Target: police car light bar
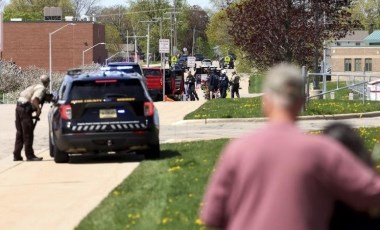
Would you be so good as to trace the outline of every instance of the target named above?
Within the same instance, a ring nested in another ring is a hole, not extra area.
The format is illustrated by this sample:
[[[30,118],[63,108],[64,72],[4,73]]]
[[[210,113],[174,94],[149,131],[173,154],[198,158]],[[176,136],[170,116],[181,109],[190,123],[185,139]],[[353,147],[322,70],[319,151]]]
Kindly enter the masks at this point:
[[[134,68],[131,66],[108,66],[106,67],[101,67],[101,70],[104,71],[110,71],[125,70],[130,70]]]

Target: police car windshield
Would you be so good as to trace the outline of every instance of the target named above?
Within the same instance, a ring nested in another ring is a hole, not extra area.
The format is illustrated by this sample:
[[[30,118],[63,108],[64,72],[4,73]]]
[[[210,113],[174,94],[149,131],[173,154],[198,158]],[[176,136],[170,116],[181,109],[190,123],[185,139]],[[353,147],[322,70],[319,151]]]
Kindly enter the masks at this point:
[[[145,98],[144,90],[139,80],[137,79],[103,79],[105,80],[77,81],[73,82],[73,85],[71,91],[71,100],[99,99],[111,98],[115,99],[120,98],[133,98],[136,100],[144,100]]]

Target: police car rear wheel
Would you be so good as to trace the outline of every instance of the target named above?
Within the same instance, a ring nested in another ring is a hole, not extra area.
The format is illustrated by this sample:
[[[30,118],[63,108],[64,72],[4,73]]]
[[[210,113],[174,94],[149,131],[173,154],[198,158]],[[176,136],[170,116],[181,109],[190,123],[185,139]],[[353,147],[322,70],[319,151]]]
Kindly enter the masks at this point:
[[[65,151],[60,151],[57,147],[57,146],[52,147],[54,148],[54,159],[55,163],[65,163],[69,162],[69,157],[68,153],[64,152]]]
[[[49,134],[49,152],[50,156],[54,158],[54,146],[52,142],[52,139],[50,133]]]
[[[145,152],[144,154],[146,159],[156,159],[160,158],[160,146],[159,144],[155,144],[153,145],[149,145],[149,147]]]

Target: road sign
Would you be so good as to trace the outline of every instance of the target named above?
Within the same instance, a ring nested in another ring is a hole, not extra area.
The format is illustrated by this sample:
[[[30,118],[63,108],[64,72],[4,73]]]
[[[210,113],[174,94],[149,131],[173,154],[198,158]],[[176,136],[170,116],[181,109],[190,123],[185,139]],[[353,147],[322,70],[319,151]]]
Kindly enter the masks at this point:
[[[196,58],[192,56],[189,56],[187,59],[187,67],[194,68],[196,64]]]
[[[170,53],[170,40],[168,39],[159,39],[159,53]]]
[[[176,56],[172,56],[171,59],[171,63],[174,64],[177,62],[177,57]]]
[[[187,52],[187,48],[185,46],[183,49],[183,52]]]
[[[225,56],[224,61],[224,62],[228,64],[230,61],[230,56]]]

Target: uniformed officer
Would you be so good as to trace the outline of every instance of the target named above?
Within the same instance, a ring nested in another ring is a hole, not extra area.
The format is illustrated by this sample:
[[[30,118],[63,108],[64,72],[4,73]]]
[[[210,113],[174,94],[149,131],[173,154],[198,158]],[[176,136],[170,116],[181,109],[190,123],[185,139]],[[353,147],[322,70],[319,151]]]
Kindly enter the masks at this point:
[[[240,78],[237,74],[236,71],[233,71],[232,74],[233,74],[231,82],[231,98],[234,98],[235,93],[237,97],[240,98],[239,90],[240,86]]]
[[[32,115],[35,111],[37,119],[41,113],[41,109],[40,105],[46,93],[46,88],[49,84],[49,78],[47,75],[43,75],[40,77],[41,83],[30,86],[20,93],[20,96],[17,101],[16,112],[16,118],[15,122],[16,128],[16,138],[14,152],[14,161],[22,161],[21,150],[25,145],[25,153],[27,161],[40,161],[44,158],[35,156],[33,148],[34,130],[33,119]]]

